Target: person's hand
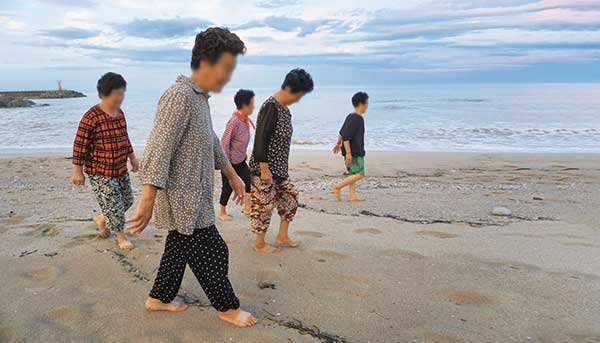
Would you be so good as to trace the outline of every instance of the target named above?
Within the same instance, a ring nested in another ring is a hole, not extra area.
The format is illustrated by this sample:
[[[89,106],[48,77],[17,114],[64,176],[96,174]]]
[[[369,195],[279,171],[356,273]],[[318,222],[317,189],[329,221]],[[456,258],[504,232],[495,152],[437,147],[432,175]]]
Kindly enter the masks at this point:
[[[351,155],[347,155],[345,159],[345,164],[348,168],[352,163],[352,157]]]
[[[333,154],[338,154],[340,152],[341,148],[341,143],[340,145],[339,143],[335,145],[333,149]]]
[[[135,216],[127,220],[129,224],[127,228],[131,234],[136,235],[142,233],[152,218],[153,212],[154,201],[142,198],[139,204]]]
[[[261,169],[261,173],[260,177],[263,182],[267,184],[271,184],[273,181],[273,179],[272,174],[268,168],[264,169]]]
[[[85,183],[85,177],[82,171],[74,171],[72,177],[72,183],[75,185],[83,186]]]
[[[244,182],[240,179],[240,177],[236,175],[236,176],[231,179],[228,179],[230,185],[234,193],[233,199],[236,204],[239,205],[243,203],[244,196],[245,192],[245,186]]]
[[[132,169],[130,170],[134,173],[137,173],[139,170],[139,160],[138,162],[137,158],[131,158],[130,161]]]

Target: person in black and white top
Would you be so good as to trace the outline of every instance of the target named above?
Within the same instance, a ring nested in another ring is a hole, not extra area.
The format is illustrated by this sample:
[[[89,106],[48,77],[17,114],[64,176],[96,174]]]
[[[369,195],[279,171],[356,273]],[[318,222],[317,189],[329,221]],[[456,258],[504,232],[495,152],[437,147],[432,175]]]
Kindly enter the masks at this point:
[[[288,106],[297,102],[306,94],[312,91],[314,87],[312,77],[304,69],[293,69],[286,76],[280,90],[264,102],[258,114],[253,152],[250,160],[251,182],[251,207],[250,218],[252,231],[257,234],[254,250],[258,252],[267,253],[277,252],[279,249],[266,243],[265,238],[270,222],[273,209],[276,208],[281,219],[279,231],[275,241],[279,246],[297,247],[300,243],[290,239],[288,233],[289,224],[293,220],[298,206],[298,193],[289,179],[288,168],[289,154],[293,130],[292,123],[292,115]]]

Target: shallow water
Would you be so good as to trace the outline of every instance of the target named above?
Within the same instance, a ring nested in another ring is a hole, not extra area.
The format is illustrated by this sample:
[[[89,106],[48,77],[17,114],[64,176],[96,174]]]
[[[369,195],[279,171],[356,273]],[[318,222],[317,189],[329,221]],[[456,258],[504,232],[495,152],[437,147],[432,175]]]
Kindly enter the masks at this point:
[[[600,84],[487,84],[483,85],[435,85],[359,87],[318,87],[301,102],[291,107],[294,117],[294,149],[329,149],[336,139],[338,130],[345,117],[351,110],[350,98],[355,91],[364,90],[370,94],[370,108],[366,115],[366,150],[403,151],[545,152],[600,152]],[[89,90],[87,98],[67,99],[35,100],[38,104],[46,103],[50,106],[15,109],[0,109],[0,118],[3,124],[0,128],[0,151],[48,150],[69,150],[81,115],[98,100],[95,93]],[[129,89],[123,108],[126,114],[131,140],[135,146],[143,146],[152,126],[153,117],[160,92]],[[233,88],[210,98],[213,115],[215,131],[220,135],[233,109]],[[263,100],[272,93],[272,89],[256,89],[257,110]]]

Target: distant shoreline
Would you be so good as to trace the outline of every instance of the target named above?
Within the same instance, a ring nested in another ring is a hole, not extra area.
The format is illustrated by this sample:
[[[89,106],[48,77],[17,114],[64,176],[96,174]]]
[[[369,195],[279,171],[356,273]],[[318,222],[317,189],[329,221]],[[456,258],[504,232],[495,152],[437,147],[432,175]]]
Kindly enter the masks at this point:
[[[0,91],[0,97],[9,97],[29,99],[52,99],[73,98],[86,97],[86,94],[73,90],[40,90],[36,91]]]

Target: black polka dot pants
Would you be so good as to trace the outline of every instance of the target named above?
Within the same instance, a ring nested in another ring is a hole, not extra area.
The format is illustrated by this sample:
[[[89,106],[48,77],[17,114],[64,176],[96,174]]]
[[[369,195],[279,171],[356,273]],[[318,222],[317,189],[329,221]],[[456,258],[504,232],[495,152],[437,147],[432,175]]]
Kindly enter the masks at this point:
[[[215,226],[202,229],[195,229],[192,235],[184,235],[174,230],[169,232],[167,237],[164,251],[153,287],[150,293],[150,297],[161,300],[164,304],[174,300],[179,290],[184,275],[186,264],[189,265],[211,303],[216,310],[221,312],[239,308],[239,301],[235,294],[228,277],[228,248]]]

